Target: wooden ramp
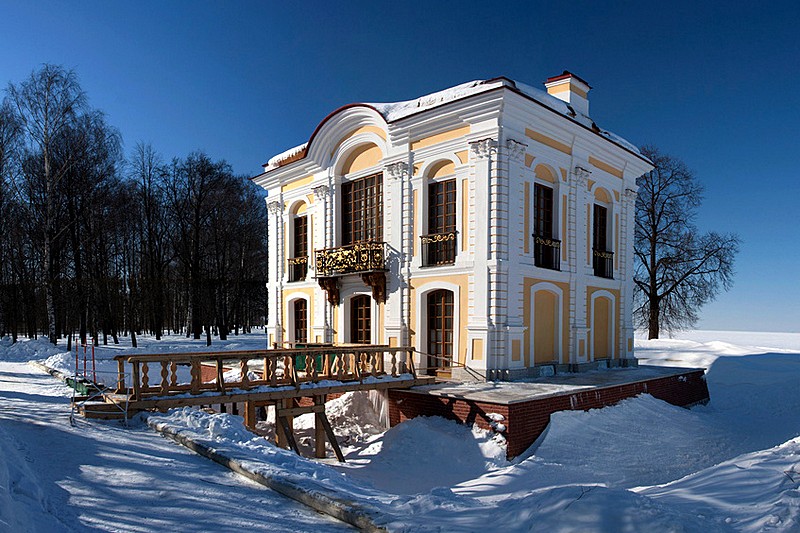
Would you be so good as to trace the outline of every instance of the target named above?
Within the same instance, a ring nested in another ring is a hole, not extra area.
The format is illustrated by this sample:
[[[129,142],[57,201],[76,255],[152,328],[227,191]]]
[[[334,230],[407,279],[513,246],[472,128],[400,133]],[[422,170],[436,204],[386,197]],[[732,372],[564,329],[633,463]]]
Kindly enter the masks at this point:
[[[79,412],[88,418],[114,419],[128,417],[145,410],[165,411],[171,408],[187,406],[208,407],[243,415],[247,427],[255,431],[259,412],[271,407],[276,413],[276,444],[299,451],[293,432],[293,417],[314,412],[316,422],[315,441],[315,457],[325,457],[325,441],[329,441],[338,459],[344,460],[325,412],[325,403],[328,396],[354,391],[401,389],[434,383],[435,377],[417,376],[413,360],[414,348],[367,345],[242,351],[122,355],[115,358],[118,364],[117,389],[106,391],[95,401],[75,403]]]

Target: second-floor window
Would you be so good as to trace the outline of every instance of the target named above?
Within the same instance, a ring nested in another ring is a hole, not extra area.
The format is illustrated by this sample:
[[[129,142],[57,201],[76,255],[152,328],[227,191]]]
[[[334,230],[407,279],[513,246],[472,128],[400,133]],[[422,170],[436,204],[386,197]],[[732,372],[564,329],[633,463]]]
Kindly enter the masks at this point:
[[[342,245],[345,246],[361,242],[382,242],[383,236],[382,174],[374,175],[342,183]]]
[[[593,269],[596,276],[607,278],[613,278],[613,252],[608,249],[608,209],[603,206],[595,204],[593,212]]]
[[[289,281],[300,281],[305,280],[307,272],[308,262],[308,220],[307,216],[296,216],[292,219],[293,229],[293,242],[292,257],[289,261]]]
[[[554,238],[554,192],[552,188],[536,183],[534,187],[534,261],[536,266],[560,271],[560,240]]]
[[[428,184],[428,235],[421,236],[423,247],[423,266],[430,266],[455,263],[456,252],[456,179],[451,179]]]

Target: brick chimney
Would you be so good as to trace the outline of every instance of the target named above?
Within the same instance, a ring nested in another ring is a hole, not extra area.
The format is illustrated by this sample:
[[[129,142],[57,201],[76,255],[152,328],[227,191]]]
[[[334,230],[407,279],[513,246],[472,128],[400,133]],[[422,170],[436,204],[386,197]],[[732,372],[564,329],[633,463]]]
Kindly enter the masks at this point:
[[[549,94],[566,102],[571,105],[576,112],[589,116],[589,104],[587,96],[591,87],[584,80],[568,71],[564,71],[563,74],[549,78],[543,82]]]

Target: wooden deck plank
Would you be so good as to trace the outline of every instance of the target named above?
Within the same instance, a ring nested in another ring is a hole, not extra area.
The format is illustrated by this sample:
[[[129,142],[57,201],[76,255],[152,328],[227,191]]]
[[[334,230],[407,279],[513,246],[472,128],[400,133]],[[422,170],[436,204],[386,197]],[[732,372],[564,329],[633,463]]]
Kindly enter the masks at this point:
[[[435,382],[435,377],[426,377],[406,380],[388,380],[384,382],[370,383],[351,382],[327,387],[316,387],[258,392],[250,391],[243,391],[239,393],[233,393],[229,391],[225,393],[182,396],[177,398],[163,397],[129,401],[129,408],[139,410],[154,409],[166,409],[177,407],[251,401],[264,401],[294,398],[312,397],[318,395],[368,390],[382,390],[398,388],[408,388],[421,385],[429,385]],[[111,393],[106,395],[106,401],[124,405],[128,400],[125,395]]]

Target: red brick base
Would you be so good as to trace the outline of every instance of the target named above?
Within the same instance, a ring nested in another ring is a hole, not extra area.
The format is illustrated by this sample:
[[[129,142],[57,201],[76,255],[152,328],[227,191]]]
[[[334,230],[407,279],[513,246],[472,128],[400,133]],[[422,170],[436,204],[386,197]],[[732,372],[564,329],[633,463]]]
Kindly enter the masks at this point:
[[[508,442],[507,457],[512,458],[522,453],[542,434],[549,422],[551,413],[566,410],[587,410],[612,405],[624,399],[647,393],[676,406],[688,406],[708,401],[709,395],[703,370],[693,370],[682,374],[579,392],[507,404],[471,401],[466,399],[444,398],[419,391],[389,390],[389,413],[391,426],[418,416],[439,416],[470,425],[476,424],[483,429],[491,429],[491,421],[487,413],[497,413],[504,416],[506,429],[503,433]]]

